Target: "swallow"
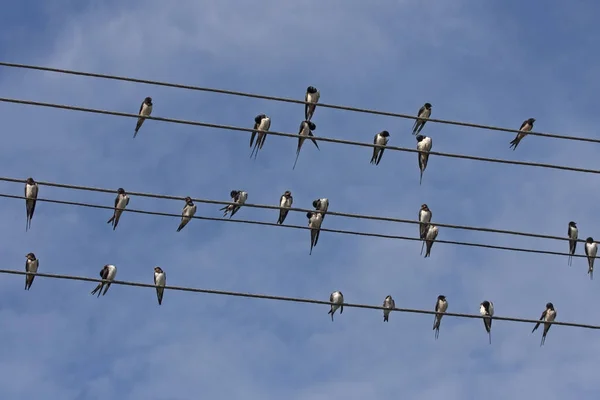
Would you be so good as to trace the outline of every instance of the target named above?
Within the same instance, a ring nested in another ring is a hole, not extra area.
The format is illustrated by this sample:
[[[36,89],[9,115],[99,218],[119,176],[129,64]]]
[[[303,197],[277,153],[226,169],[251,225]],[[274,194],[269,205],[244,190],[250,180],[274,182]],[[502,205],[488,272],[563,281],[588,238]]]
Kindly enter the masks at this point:
[[[331,316],[331,320],[333,321],[333,317],[335,312],[339,307],[341,315],[343,312],[343,305],[344,299],[343,295],[341,291],[335,291],[331,293],[330,298],[331,307],[329,312],[327,313],[332,315]]]
[[[417,150],[419,150],[418,157],[420,172],[420,185],[422,182],[422,177],[425,170],[427,166],[429,156],[429,152],[432,147],[432,138],[421,135],[416,136],[417,142]]]
[[[317,245],[319,237],[321,225],[323,220],[322,214],[318,212],[308,212],[307,215],[309,222],[308,226],[311,228],[311,246],[309,255],[311,256],[313,248]]]
[[[258,135],[255,143],[251,153],[250,158],[254,155],[255,159],[258,153],[258,152],[263,146],[266,139],[267,134],[266,132],[270,129],[271,121],[269,117],[264,114],[258,114],[254,120],[255,122],[251,136],[250,143],[251,148],[253,145],[254,139],[256,135]]]
[[[177,227],[177,232],[181,231],[190,221],[195,214],[197,209],[197,206],[193,203],[192,199],[188,195],[185,199],[186,204],[185,205],[182,212],[182,216],[180,224],[178,228]]]
[[[223,218],[230,212],[229,219],[236,213],[247,200],[248,194],[246,191],[238,190],[233,190],[230,192],[230,196],[234,204],[230,204],[226,206],[221,208],[220,211],[224,211]]]
[[[104,296],[108,290],[112,282],[116,276],[117,270],[116,266],[112,265],[105,265],[100,272],[100,276],[104,281],[99,283],[95,289],[91,293],[93,296],[97,291],[99,297],[103,287],[105,286],[105,291],[101,294]]]
[[[373,154],[370,163],[373,164],[378,165],[380,162],[386,146],[389,140],[389,136],[390,136],[388,131],[385,130],[376,134],[374,138],[374,144],[376,145],[373,149]]]
[[[577,244],[578,236],[578,229],[576,223],[572,221],[570,221],[568,225],[569,248],[569,250],[568,265],[571,266],[572,262],[572,257],[575,253]]]
[[[165,272],[159,267],[157,265],[154,269],[154,283],[156,287],[157,299],[160,306],[162,303],[163,296],[164,292],[164,288],[166,284],[166,276]]]
[[[288,190],[284,192],[284,194],[280,197],[280,201],[279,206],[281,207],[277,224],[283,224],[284,221],[289,211],[288,209],[292,206],[293,202],[292,192]]]
[[[552,324],[548,322],[552,322],[555,320],[557,313],[552,303],[548,302],[546,305],[546,309],[543,312],[539,320],[544,322],[544,329],[541,340],[540,347],[545,344],[546,336]],[[538,328],[541,322],[539,322],[533,327],[532,334]]]
[[[329,204],[329,200],[326,198],[320,198],[322,199],[318,199],[314,200],[312,204],[316,211],[320,211],[322,215],[322,219],[324,220],[325,215],[328,209]]]
[[[28,253],[26,256],[26,260],[25,271],[29,273],[37,273],[39,265],[39,260],[35,257],[34,253]],[[31,275],[27,274],[25,282],[25,290],[29,290],[34,280],[35,275]]]
[[[389,318],[390,311],[395,308],[395,302],[391,295],[388,295],[384,300],[383,305],[384,309],[383,313],[384,317],[384,322],[388,322]]]
[[[426,253],[424,257],[425,258],[429,257],[430,255],[431,249],[435,240],[438,235],[438,231],[439,231],[437,226],[430,224],[429,226],[428,224],[427,232],[424,239],[425,240],[426,248]]]
[[[588,260],[588,274],[590,275],[590,279],[593,279],[593,271],[595,258],[597,254],[598,249],[597,245],[592,237],[587,237],[584,249]]]
[[[303,137],[299,137],[298,142],[296,158],[293,167],[294,170],[304,141],[308,138],[314,143],[318,150],[320,150],[316,140],[314,139],[313,131],[316,130],[316,125],[312,122],[306,120],[301,122],[298,134]]]
[[[420,133],[428,119],[431,115],[431,111],[432,105],[429,103],[425,103],[419,110],[417,115],[418,117],[415,122],[413,126],[413,135],[416,135]]]
[[[513,152],[517,147],[521,140],[532,130],[534,122],[536,121],[535,118],[530,118],[526,120],[525,120],[520,127],[519,130],[520,131],[515,138],[515,139],[510,142],[510,148],[513,148]]]
[[[435,307],[435,312],[440,314],[436,314],[434,319],[433,330],[435,330],[435,339],[439,338],[439,330],[442,318],[447,309],[448,305],[445,295],[439,295]]]
[[[306,91],[305,98],[305,120],[310,121],[314,113],[315,109],[320,97],[320,93],[314,86],[309,86]]]
[[[25,191],[26,205],[26,231],[30,228],[35,209],[38,193],[38,185],[33,178],[29,177],[26,181],[25,188],[24,193]]]
[[[121,215],[123,211],[129,203],[129,197],[126,193],[123,188],[118,188],[116,197],[114,203],[114,211],[113,215],[107,222],[108,224],[112,222],[113,230],[115,230],[119,222]]]
[[[135,138],[139,130],[144,122],[145,118],[146,117],[150,116],[153,108],[152,99],[151,97],[146,97],[142,103],[140,107],[140,109],[138,113],[140,116],[137,121],[137,122],[133,138]]]
[[[420,238],[423,242],[422,241],[421,256],[425,242],[425,237],[432,217],[432,213],[426,204],[422,204],[418,215],[419,223],[419,234]]]
[[[494,314],[494,307],[492,302],[485,300],[480,305],[480,314],[483,318],[484,326],[489,336],[489,342],[491,345],[491,336],[492,318]]]

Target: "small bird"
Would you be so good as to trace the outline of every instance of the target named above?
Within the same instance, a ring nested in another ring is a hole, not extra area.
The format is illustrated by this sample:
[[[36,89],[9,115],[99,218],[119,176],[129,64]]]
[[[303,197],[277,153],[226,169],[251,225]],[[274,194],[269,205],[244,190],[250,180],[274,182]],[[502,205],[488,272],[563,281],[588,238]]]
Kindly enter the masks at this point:
[[[417,115],[419,119],[416,120],[413,127],[413,135],[416,135],[420,133],[428,119],[431,115],[431,111],[432,105],[429,103],[425,103],[419,110]]]
[[[436,314],[434,319],[433,330],[435,330],[435,339],[439,338],[439,330],[442,318],[447,309],[448,305],[445,295],[438,295],[435,307],[435,312],[440,314]]]
[[[182,218],[179,227],[177,228],[177,232],[181,231],[190,221],[195,214],[197,209],[197,206],[193,203],[192,199],[188,195],[185,199],[186,204],[185,205],[182,212]]]
[[[419,150],[418,157],[420,172],[420,185],[422,182],[422,177],[425,170],[427,166],[429,156],[429,152],[432,147],[432,138],[421,135],[416,136],[417,142],[417,150]]]
[[[320,198],[322,199],[318,199],[314,200],[312,204],[316,211],[320,211],[322,215],[322,219],[324,220],[326,212],[327,212],[329,204],[329,200],[326,198]]]
[[[316,125],[312,122],[306,120],[301,122],[298,134],[303,137],[299,137],[298,142],[296,158],[293,167],[294,170],[304,141],[308,138],[314,143],[318,150],[320,150],[316,140],[314,139],[313,131],[316,130]]]
[[[432,213],[426,203],[422,204],[419,212],[418,217],[420,223],[419,226],[419,236],[422,241],[421,256],[422,254],[425,243],[425,237],[432,217]]]
[[[309,86],[306,91],[305,97],[305,101],[308,104],[305,104],[305,120],[310,121],[314,113],[315,109],[320,97],[320,93],[314,86]]]
[[[146,117],[150,116],[153,108],[152,99],[151,97],[146,97],[142,103],[140,107],[139,113],[137,113],[141,116],[138,118],[133,138],[135,138],[139,130],[144,122]]]
[[[164,292],[164,288],[166,284],[166,275],[162,269],[160,267],[156,266],[154,269],[154,283],[156,287],[157,298],[160,306],[162,303],[163,296]]]
[[[250,143],[250,147],[253,147],[254,137],[258,134],[257,138],[251,153],[250,157],[251,159],[253,154],[255,159],[258,153],[258,152],[263,146],[266,139],[267,134],[266,132],[270,129],[271,121],[269,117],[264,114],[258,114],[254,120],[255,122],[251,136]]]
[[[233,190],[230,192],[230,196],[234,204],[230,204],[226,206],[221,208],[220,211],[224,211],[224,218],[229,212],[231,213],[229,217],[230,219],[237,212],[246,201],[248,197],[248,193],[246,191],[238,190]]]
[[[108,290],[112,282],[116,276],[117,270],[116,266],[108,264],[103,267],[100,272],[100,277],[104,280],[109,282],[100,282],[97,286],[91,293],[93,296],[97,291],[99,297],[103,287],[105,286],[105,291],[101,294],[104,296]]]
[[[548,322],[553,322],[557,315],[557,313],[552,303],[548,302],[546,305],[546,309],[543,312],[540,318],[540,321],[544,321],[544,329],[543,334],[541,340],[540,346],[544,345],[545,343],[546,336],[552,324]],[[539,327],[540,323],[539,321],[533,328],[532,333]]]
[[[116,197],[114,203],[114,211],[113,216],[106,223],[112,223],[113,230],[115,230],[119,222],[121,215],[123,211],[129,203],[129,197],[126,193],[123,188],[118,188]]]
[[[489,342],[491,345],[491,336],[492,318],[494,314],[494,307],[492,302],[485,300],[480,305],[480,314],[483,318],[484,326],[489,336]]]
[[[510,143],[510,148],[513,148],[513,152],[517,147],[521,140],[532,130],[533,126],[533,125],[536,120],[535,118],[529,118],[523,122],[519,130],[520,131],[515,138]]]
[[[25,271],[29,273],[36,273],[38,269],[39,265],[39,260],[35,257],[34,253],[28,253],[26,256],[26,260]],[[31,275],[27,274],[25,282],[25,290],[29,290],[34,280],[35,275]]]
[[[306,217],[310,220],[308,225],[311,230],[311,246],[309,255],[311,255],[313,248],[317,245],[319,237],[320,230],[323,219],[322,213],[317,212],[308,212]]]
[[[590,279],[593,279],[593,271],[595,258],[597,254],[598,248],[597,244],[592,237],[587,237],[584,249],[588,260],[588,274],[590,275]]]
[[[280,201],[279,206],[281,207],[277,224],[283,224],[287,215],[289,211],[288,209],[292,206],[293,202],[293,199],[291,191],[287,190],[286,190],[282,196],[280,197]]]
[[[439,231],[437,226],[430,224],[429,226],[428,224],[427,232],[425,236],[426,252],[424,258],[426,258],[430,256],[431,249],[435,240],[438,235],[438,231]]]
[[[374,138],[374,144],[377,146],[373,148],[373,154],[370,163],[373,164],[378,165],[380,162],[386,146],[389,141],[389,137],[390,135],[388,131],[385,130],[376,134]]]
[[[389,295],[384,299],[383,306],[385,308],[383,311],[384,318],[384,322],[388,322],[389,318],[390,311],[395,308],[395,302],[391,295]]]
[[[330,310],[327,314],[331,314],[331,320],[333,321],[333,317],[335,312],[339,307],[340,311],[340,316],[343,312],[343,305],[344,299],[343,295],[341,291],[335,291],[331,293],[330,298],[331,306]]]
[[[576,223],[572,221],[570,221],[568,225],[569,248],[569,250],[568,265],[571,266],[572,262],[572,257],[575,253],[577,244],[578,234],[578,229]]]
[[[25,188],[24,193],[25,191],[26,205],[26,231],[30,228],[35,209],[38,193],[38,185],[33,178],[29,177],[26,181]]]

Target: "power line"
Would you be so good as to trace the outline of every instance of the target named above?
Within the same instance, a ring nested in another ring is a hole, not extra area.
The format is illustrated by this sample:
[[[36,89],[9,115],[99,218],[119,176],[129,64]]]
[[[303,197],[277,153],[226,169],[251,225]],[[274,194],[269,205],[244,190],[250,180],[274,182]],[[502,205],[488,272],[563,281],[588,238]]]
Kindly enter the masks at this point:
[[[485,232],[545,239],[565,241],[570,239],[565,237],[540,234],[508,230],[489,228],[431,222],[433,224],[439,227],[454,229]],[[327,215],[343,217],[347,218],[371,220],[419,225],[419,221],[413,220],[358,214],[336,212],[327,210]],[[114,194],[115,189],[100,188],[88,186],[65,184],[51,182],[35,181],[39,185],[74,190],[87,191]],[[134,196],[170,200],[184,201],[186,197],[182,196],[165,195],[131,191],[126,191],[129,195]],[[236,203],[230,202],[197,198],[192,198],[193,202],[200,203],[222,205],[233,205]],[[263,209],[279,210],[283,207],[270,205],[245,203],[244,207]],[[0,177],[0,181],[15,183],[26,183],[26,179],[21,179],[6,177]],[[305,213],[315,211],[311,209],[307,209],[290,207],[289,211],[301,212]],[[579,238],[578,242],[585,242],[585,240]]]
[[[487,162],[527,166],[596,174],[600,174],[600,170],[582,168],[543,163],[528,162],[512,160],[499,159],[459,154],[430,151],[429,154],[444,157],[464,159]],[[0,102],[4,102],[18,104],[52,108],[116,116],[134,118],[139,118],[139,114],[134,114],[59,104],[0,97]],[[225,130],[249,132],[255,131],[251,128],[239,127],[227,125],[202,122],[151,116],[148,116],[143,118],[163,122],[205,127]],[[380,146],[370,143],[323,137],[314,137],[315,140],[319,141],[373,148]],[[388,145],[384,147],[388,150],[416,153],[419,153],[419,150]],[[269,135],[297,138],[301,138],[301,135],[274,131],[268,131]]]
[[[300,100],[275,96],[262,95],[251,93],[181,84],[112,75],[87,72],[31,65],[5,62],[0,62],[0,66],[23,69],[27,69],[90,77],[105,79],[122,81],[174,88],[216,93],[274,101],[301,104],[306,104],[307,102]],[[386,116],[400,118],[416,120],[417,116],[405,114],[369,109],[322,103],[318,103],[319,107]],[[504,132],[519,133],[517,129],[506,128],[474,123],[428,118],[428,122],[445,124]],[[539,136],[559,139],[581,141],[593,143],[600,143],[600,139],[562,135],[549,133],[532,132],[527,135]]]
[[[237,297],[261,299],[299,303],[326,305],[331,306],[332,302],[313,299],[280,296],[229,291],[176,286],[164,286],[165,289],[170,290],[188,292],[220,295]],[[137,282],[115,280],[111,281],[95,278],[61,274],[35,273],[29,273],[18,270],[14,270],[0,269],[0,274],[25,275],[33,275],[46,278],[82,281],[98,283],[103,282],[110,282],[110,284],[137,287],[152,288],[157,289],[156,285]],[[554,321],[549,324],[588,329],[600,329],[600,325],[596,325],[566,322]],[[496,320],[514,322],[537,324],[540,320],[509,317],[492,316],[492,319]],[[421,309],[399,308],[394,308],[390,311],[409,313],[437,315],[435,311]],[[343,307],[376,310],[386,310],[381,306],[376,306],[363,304],[343,303]],[[472,314],[444,312],[444,316],[461,318],[482,319],[480,315]]]
[[[546,250],[541,250],[493,245],[461,241],[437,240],[436,238],[435,243],[439,243],[481,248],[530,253],[563,256],[569,256],[569,253],[564,253]],[[192,219],[238,223],[296,229],[307,230],[312,229],[307,226],[284,224],[286,225],[280,225],[276,223],[250,220],[233,219],[199,216],[195,215]],[[376,233],[364,232],[325,228],[320,228],[320,232],[327,232],[348,235],[389,239],[415,241],[421,241],[421,239],[414,237]],[[36,201],[58,204],[100,209],[104,209],[113,211],[114,207],[88,203],[49,199],[39,198]],[[181,218],[181,214],[159,212],[127,208],[122,211],[140,214]],[[25,197],[0,193],[0,198],[25,199]],[[573,257],[586,257],[588,256],[575,254]],[[599,256],[594,258],[600,258]]]

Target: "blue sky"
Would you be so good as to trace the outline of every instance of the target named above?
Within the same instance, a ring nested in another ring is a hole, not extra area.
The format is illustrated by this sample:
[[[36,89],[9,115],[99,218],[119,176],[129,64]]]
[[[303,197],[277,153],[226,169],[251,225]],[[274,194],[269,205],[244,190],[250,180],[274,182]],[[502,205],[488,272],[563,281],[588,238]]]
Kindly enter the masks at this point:
[[[518,128],[523,119],[535,117],[537,131],[596,137],[599,60],[595,51],[600,32],[594,18],[600,6],[593,1],[533,3],[453,1],[389,1],[376,4],[351,0],[281,2],[190,1],[61,1],[12,1],[0,16],[0,59],[299,98],[310,84],[320,89],[322,102],[413,113],[426,101],[433,103],[433,117]],[[326,307],[166,291],[161,308],[153,290],[115,286],[101,299],[89,296],[94,284],[37,278],[30,292],[23,291],[23,276],[3,276],[0,280],[3,354],[0,358],[0,397],[12,399],[169,399],[207,398],[315,400],[336,397],[348,399],[383,398],[399,394],[415,399],[511,398],[592,398],[600,388],[594,373],[600,344],[596,332],[558,326],[551,329],[545,347],[539,348],[540,332],[530,335],[531,326],[495,321],[491,347],[480,320],[445,318],[437,342],[431,330],[432,316],[393,313],[385,325],[380,312],[348,309],[331,324]],[[295,206],[308,208],[314,198],[329,197],[331,210],[415,219],[421,203],[429,203],[435,221],[563,235],[570,220],[578,221],[580,237],[599,236],[596,199],[600,193],[592,175],[433,157],[419,187],[417,157],[412,153],[386,152],[379,167],[369,165],[370,149],[322,143],[320,152],[307,143],[293,172],[296,139],[269,136],[256,162],[249,160],[248,134],[147,121],[133,141],[133,119],[0,104],[4,143],[0,151],[4,176],[226,200],[231,189],[247,189],[250,202],[275,204],[286,189],[293,191]],[[28,251],[38,255],[41,272],[96,276],[104,263],[118,266],[118,279],[151,282],[155,264],[167,271],[168,284],[324,299],[334,290],[342,290],[348,303],[380,304],[391,293],[399,307],[433,308],[437,294],[446,294],[450,311],[476,313],[482,299],[494,301],[497,315],[538,318],[548,300],[555,304],[559,320],[598,323],[586,305],[598,303],[597,283],[587,279],[585,259],[576,259],[570,269],[565,258],[436,244],[429,259],[419,257],[419,243],[323,233],[311,257],[307,231],[194,220],[177,234],[178,219],[125,213],[115,233],[106,222],[111,212],[39,203],[30,233],[24,232],[25,208],[22,201],[4,199],[0,211],[4,226],[0,254],[6,268],[22,269]],[[304,106],[37,72],[0,68],[0,91],[6,96],[136,113],[144,96],[154,97],[154,115],[250,127],[258,112],[272,116],[272,130],[297,132]],[[428,123],[423,132],[433,138],[433,150],[595,168],[596,145],[527,136],[513,153],[508,146],[513,134]],[[315,111],[316,135],[367,141],[384,128],[391,133],[390,145],[413,147],[412,121],[319,108]],[[439,238],[565,251],[568,243],[439,228]],[[409,235],[417,234],[417,226],[330,217],[324,227]],[[39,196],[112,205],[114,195],[41,188]],[[184,203],[133,197],[131,208],[178,213]],[[244,208],[238,217],[276,222],[277,211]],[[219,216],[218,206],[198,204],[198,215]],[[23,186],[3,183],[0,192],[21,195]],[[286,223],[306,224],[305,214],[291,212]]]

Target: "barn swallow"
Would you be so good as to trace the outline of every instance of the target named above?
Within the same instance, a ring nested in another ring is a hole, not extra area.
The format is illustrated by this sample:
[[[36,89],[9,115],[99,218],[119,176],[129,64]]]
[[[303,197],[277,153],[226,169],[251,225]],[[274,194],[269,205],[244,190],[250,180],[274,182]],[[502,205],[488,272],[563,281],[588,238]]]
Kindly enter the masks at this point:
[[[552,322],[555,320],[557,313],[552,303],[548,302],[546,305],[546,309],[543,312],[539,320],[544,322],[544,329],[543,334],[541,340],[540,346],[544,345],[545,343],[546,336],[552,324],[547,322]],[[532,333],[538,328],[541,322],[539,322],[533,327]]]
[[[154,269],[154,283],[156,287],[157,298],[160,306],[162,303],[163,296],[164,292],[164,288],[166,284],[166,275],[162,269],[160,267],[156,266]]]
[[[279,206],[283,208],[280,209],[279,217],[277,223],[281,225],[284,221],[289,211],[288,209],[292,206],[293,202],[292,192],[288,190],[284,192],[284,194],[280,197],[280,201]]]
[[[31,273],[36,273],[38,269],[39,265],[39,260],[35,257],[34,253],[28,253],[26,256],[26,260],[25,271]],[[34,280],[35,275],[26,275],[25,290],[29,290]]]
[[[267,134],[266,132],[270,129],[271,121],[269,117],[264,114],[258,114],[254,120],[255,122],[251,136],[250,143],[250,147],[252,147],[255,137],[258,133],[257,139],[255,143],[251,153],[250,157],[251,159],[253,154],[255,159],[258,153],[258,152],[263,146],[266,139]]]
[[[435,307],[435,312],[440,314],[436,314],[434,319],[433,330],[435,330],[435,339],[439,338],[439,331],[442,318],[447,309],[448,305],[445,295],[439,295]]]
[[[419,223],[420,221],[419,228],[420,238],[423,242],[422,241],[421,256],[425,242],[425,237],[432,217],[432,213],[426,204],[422,204],[421,208],[418,215]]]
[[[185,199],[186,204],[185,205],[182,212],[182,218],[179,226],[177,230],[177,232],[181,231],[190,221],[195,214],[197,209],[197,206],[193,203],[192,199],[188,195]]]
[[[116,266],[112,265],[105,265],[100,272],[100,277],[104,280],[109,282],[100,282],[97,286],[91,293],[93,296],[97,291],[99,297],[103,287],[105,286],[105,291],[101,294],[104,296],[108,290],[112,282],[116,276],[117,270]]]
[[[515,138],[515,139],[510,142],[510,148],[513,148],[513,152],[517,147],[521,140],[532,130],[534,122],[536,121],[535,118],[529,118],[523,122],[519,130],[520,131]]]
[[[390,136],[388,131],[385,130],[376,134],[374,138],[374,144],[377,146],[373,148],[373,154],[370,163],[373,164],[378,165],[380,162],[386,146],[389,140],[389,136]]]
[[[384,300],[383,305],[384,309],[383,313],[384,317],[384,322],[388,322],[389,318],[390,311],[395,308],[395,302],[391,295],[388,295]]]
[[[305,105],[305,120],[310,121],[314,113],[315,109],[320,97],[320,93],[314,86],[309,86],[306,91],[305,98],[305,102],[307,102]]]
[[[332,315],[331,316],[331,320],[333,321],[333,317],[335,312],[339,307],[340,311],[340,316],[343,312],[343,305],[344,299],[343,295],[341,291],[335,291],[331,293],[330,298],[331,307],[329,312],[327,313]]]
[[[312,204],[316,211],[320,211],[322,215],[322,219],[324,220],[326,212],[327,212],[329,204],[329,200],[326,198],[322,198],[314,200]]]
[[[129,197],[126,193],[123,188],[118,188],[116,197],[114,203],[114,211],[113,215],[107,222],[108,224],[112,222],[113,230],[115,230],[119,222],[121,215],[123,211],[129,203]]]
[[[246,201],[248,197],[248,193],[246,191],[238,190],[232,190],[230,193],[231,198],[233,203],[221,208],[220,211],[224,211],[223,218],[230,212],[230,218],[237,212]]]
[[[575,253],[577,244],[578,234],[578,229],[576,223],[572,221],[570,221],[568,227],[569,246],[569,250],[568,265],[571,266],[572,262],[572,257]]]
[[[491,345],[491,336],[492,318],[494,314],[494,307],[492,302],[485,300],[480,305],[480,314],[483,318],[484,326],[489,336],[489,342]]]
[[[431,115],[431,111],[432,105],[429,103],[425,103],[419,110],[417,115],[419,119],[416,119],[413,128],[413,135],[416,135],[420,133],[428,119]]]
[[[593,271],[595,258],[597,254],[598,249],[597,245],[592,237],[587,237],[584,249],[588,260],[588,274],[590,275],[590,279],[593,279]]]
[[[24,193],[25,191],[26,205],[26,231],[30,228],[35,209],[38,193],[38,185],[33,178],[29,177],[26,181],[25,188]]]
[[[145,117],[150,116],[153,108],[152,99],[151,97],[146,97],[142,103],[140,107],[139,113],[137,113],[141,116],[138,118],[134,134],[133,138],[134,137],[135,138],[138,132],[145,120],[144,116]]]
[[[296,158],[293,167],[294,170],[303,144],[306,138],[311,138],[310,139],[314,144],[318,150],[320,150],[316,140],[315,139],[312,131],[316,130],[316,126],[313,122],[307,121],[302,121],[299,129],[299,133],[297,133],[303,137],[299,137],[298,142]]]
[[[432,138],[421,135],[416,136],[417,142],[417,150],[419,150],[418,157],[419,166],[420,170],[420,185],[421,183],[423,174],[427,166],[429,156],[429,152],[432,147]]]
[[[430,224],[429,223],[425,237],[426,251],[424,258],[426,258],[430,256],[430,252],[434,242],[438,234],[438,227],[434,225]]]
[[[319,237],[320,230],[323,218],[321,213],[317,212],[308,212],[307,215],[309,222],[308,226],[311,228],[311,246],[309,255],[311,255],[313,247],[317,245]]]

